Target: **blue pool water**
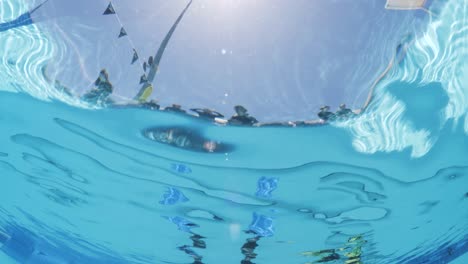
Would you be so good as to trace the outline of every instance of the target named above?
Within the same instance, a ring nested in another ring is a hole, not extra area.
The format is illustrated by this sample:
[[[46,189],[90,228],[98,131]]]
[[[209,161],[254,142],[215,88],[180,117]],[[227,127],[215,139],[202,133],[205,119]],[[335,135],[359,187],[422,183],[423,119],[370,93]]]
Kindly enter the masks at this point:
[[[43,69],[53,61],[67,56],[65,44],[38,24],[16,28],[0,33],[0,83],[0,263],[250,263],[468,263],[468,46],[467,1],[447,0],[435,10],[422,33],[413,37],[405,55],[394,61],[386,75],[377,84],[370,104],[363,113],[353,118],[319,126],[293,127],[241,127],[216,125],[190,116],[133,107],[95,107],[66,94],[49,83]],[[223,151],[192,151],[156,141],[154,135],[159,128],[179,128],[209,142],[215,142]],[[0,20],[11,21],[31,8],[31,4],[18,1],[1,1]]]

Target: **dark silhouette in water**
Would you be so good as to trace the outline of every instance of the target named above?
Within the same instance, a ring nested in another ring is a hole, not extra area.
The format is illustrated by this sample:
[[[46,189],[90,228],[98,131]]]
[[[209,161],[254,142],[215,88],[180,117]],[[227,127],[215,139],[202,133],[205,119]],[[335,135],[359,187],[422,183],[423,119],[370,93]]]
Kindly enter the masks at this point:
[[[6,31],[11,29],[20,27],[30,25],[34,23],[34,21],[31,16],[35,11],[36,11],[42,6],[50,0],[48,0],[44,1],[44,2],[28,12],[21,15],[19,17],[12,21],[3,23],[0,23],[0,32]]]
[[[183,149],[200,152],[211,153],[223,153],[232,152],[234,146],[227,144],[223,143],[214,141],[204,137],[201,132],[197,130],[192,128],[182,127],[156,127],[154,128],[150,128],[143,131],[143,135],[147,138],[154,141],[172,146]]]
[[[257,242],[261,239],[260,238],[259,236],[256,236],[252,238],[248,238],[244,244],[243,245],[241,249],[242,254],[245,256],[243,260],[241,260],[241,264],[255,264],[251,261],[257,257],[257,254],[254,252],[255,250],[258,246]]]
[[[193,261],[192,264],[204,264],[202,261],[203,257],[194,251],[192,248],[205,249],[206,249],[206,244],[204,240],[202,239],[206,238],[202,236],[194,233],[192,233],[193,235],[189,238],[192,240],[193,244],[192,246],[186,245],[178,247],[178,249],[182,251],[194,259],[194,263]]]

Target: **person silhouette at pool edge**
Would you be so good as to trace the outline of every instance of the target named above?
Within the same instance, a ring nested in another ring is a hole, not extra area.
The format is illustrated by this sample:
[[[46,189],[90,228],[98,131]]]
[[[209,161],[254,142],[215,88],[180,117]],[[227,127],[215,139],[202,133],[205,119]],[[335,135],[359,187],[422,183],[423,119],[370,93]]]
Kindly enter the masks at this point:
[[[172,106],[165,107],[164,110],[165,111],[169,112],[182,113],[186,113],[186,111],[182,109],[181,105],[177,104],[172,104]]]
[[[354,115],[354,112],[350,109],[346,107],[346,104],[342,104],[339,106],[339,110],[336,112],[336,116],[342,118],[346,118],[351,116]]]
[[[336,115],[332,112],[330,111],[330,107],[328,106],[323,106],[320,108],[320,112],[318,113],[318,117],[322,120],[326,122],[329,121],[333,121],[336,117]]]
[[[249,115],[248,112],[246,108],[240,105],[236,105],[234,108],[236,114],[233,116],[228,120],[228,124],[233,125],[238,125],[251,126],[257,123],[258,123],[257,119]]]
[[[158,110],[160,109],[160,105],[159,105],[157,100],[151,99],[151,100],[143,102],[140,103],[142,107],[147,109],[154,110]]]
[[[216,118],[222,118],[225,116],[218,112],[211,109],[205,108],[192,108],[190,110],[198,114],[199,117],[205,119],[209,120],[213,120]]]
[[[94,84],[95,88],[86,93],[82,96],[82,99],[88,102],[98,104],[105,104],[113,102],[109,99],[109,97],[113,91],[113,86],[110,82],[109,80],[109,76],[106,70],[107,69],[102,69],[99,74],[99,75]]]

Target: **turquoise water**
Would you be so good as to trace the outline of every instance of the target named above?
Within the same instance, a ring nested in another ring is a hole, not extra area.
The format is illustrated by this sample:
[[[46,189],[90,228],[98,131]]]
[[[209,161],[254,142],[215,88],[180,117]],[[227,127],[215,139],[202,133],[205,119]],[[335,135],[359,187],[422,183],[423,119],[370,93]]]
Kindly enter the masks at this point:
[[[372,102],[365,112],[353,119],[315,127],[236,127],[215,125],[192,117],[132,107],[96,108],[60,92],[44,79],[43,68],[57,56],[66,56],[59,42],[37,24],[0,33],[0,50],[5,50],[0,60],[0,173],[2,190],[0,194],[0,263],[374,263],[467,263],[468,241],[468,81],[466,4],[458,0],[449,0],[431,19],[424,33],[415,37],[402,61],[393,65],[387,75],[377,84]],[[217,144],[230,146],[221,152],[189,151],[155,141],[148,133],[158,127],[179,127]],[[1,1],[0,17],[6,22],[27,11],[29,5]]]

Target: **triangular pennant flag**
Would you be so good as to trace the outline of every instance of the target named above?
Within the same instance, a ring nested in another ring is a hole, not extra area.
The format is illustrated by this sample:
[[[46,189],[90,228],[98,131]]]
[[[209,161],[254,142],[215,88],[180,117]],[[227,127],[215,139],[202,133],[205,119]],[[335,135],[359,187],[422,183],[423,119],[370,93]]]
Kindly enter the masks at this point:
[[[154,61],[153,56],[150,56],[148,60],[148,65],[151,67],[153,65]]]
[[[103,15],[115,14],[115,11],[113,6],[111,2],[110,2],[108,6],[104,12]]]
[[[143,74],[140,79],[140,84],[147,83],[148,81],[146,74]]]
[[[139,58],[139,57],[135,49],[133,49],[134,52],[131,64],[134,64]]]
[[[124,37],[122,36],[127,36],[127,32],[126,31],[123,26],[120,31],[120,33],[118,37],[119,38]]]

